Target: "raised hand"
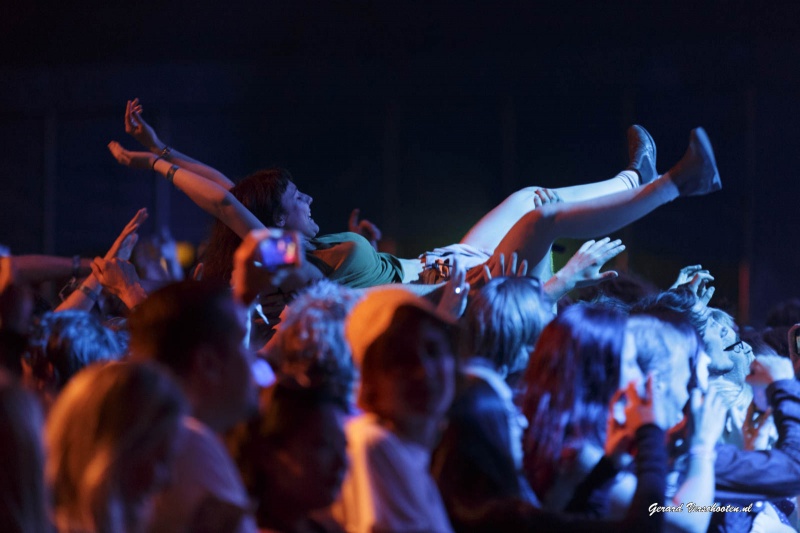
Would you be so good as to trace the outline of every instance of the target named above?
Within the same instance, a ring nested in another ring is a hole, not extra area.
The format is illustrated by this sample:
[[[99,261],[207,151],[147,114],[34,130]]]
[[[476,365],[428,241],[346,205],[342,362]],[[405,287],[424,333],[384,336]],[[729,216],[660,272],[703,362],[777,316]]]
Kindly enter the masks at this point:
[[[121,232],[104,257],[105,261],[116,257],[123,260],[129,260],[133,249],[138,240],[138,236],[137,232],[140,226],[149,216],[146,208],[141,208],[126,225]]]
[[[537,208],[547,204],[554,203],[562,202],[563,201],[554,190],[540,187],[535,190],[535,194],[533,198],[534,208]]]
[[[253,230],[246,236],[234,254],[231,280],[234,296],[244,304],[249,305],[262,292],[275,292],[280,285],[290,275],[290,269],[279,269],[273,272],[267,269],[256,266],[256,261],[260,259],[260,250],[259,246],[262,241],[270,236],[270,229]]]
[[[498,257],[499,268],[499,272],[496,272],[496,277],[523,277],[527,275],[528,269],[528,263],[526,259],[517,265],[518,259],[518,255],[516,251],[511,254],[510,262],[506,264],[504,253],[500,253]],[[487,282],[492,280],[495,276],[487,264],[483,264],[484,275]]]
[[[146,299],[146,294],[142,287],[134,266],[130,262],[116,258],[107,260],[97,257],[92,264],[92,274],[106,290],[120,298],[128,308],[132,309]]]
[[[594,285],[619,276],[616,271],[608,271],[601,273],[600,269],[605,263],[626,249],[619,239],[612,241],[607,237],[598,241],[592,240],[585,242],[581,247],[570,259],[564,267],[549,280],[545,286],[545,290],[554,301],[573,289]]]
[[[750,373],[746,378],[746,382],[753,386],[767,386],[776,381],[794,378],[794,370],[791,361],[787,358],[775,355],[763,355],[755,357],[750,366]]]
[[[681,286],[685,286],[691,290],[698,298],[698,307],[705,308],[710,301],[716,289],[708,284],[715,280],[708,270],[703,269],[701,265],[691,265],[682,268],[676,280],[669,289],[675,289]]]
[[[772,408],[768,407],[763,413],[756,413],[755,408],[755,402],[751,402],[742,426],[743,441],[743,448],[746,450],[765,450],[769,448],[770,439],[773,433],[777,434],[772,415]]]
[[[721,436],[725,426],[727,406],[718,392],[717,387],[718,380],[709,384],[708,391],[704,394],[697,388],[692,390],[690,400],[693,434],[691,438],[691,445],[702,447],[708,450],[712,450]]]
[[[128,151],[124,148],[116,141],[112,141],[107,145],[111,153],[118,162],[123,165],[131,168],[148,170],[153,168],[153,165],[156,160],[156,156],[149,152]]]
[[[708,270],[703,270],[701,265],[691,265],[683,267],[680,271],[677,278],[670,288],[670,289],[674,289],[681,285],[683,285],[690,282],[695,275],[699,272],[703,272],[708,273]]]
[[[646,392],[644,396],[640,396],[634,382],[629,383],[625,389],[619,389],[612,398],[610,404],[610,412],[607,425],[607,435],[605,447],[605,455],[614,458],[629,450],[637,430],[643,425],[656,423],[657,415],[654,408],[652,375],[648,377],[645,383]],[[619,420],[615,414],[617,404],[625,397],[624,420]]]
[[[133,101],[129,100],[127,102],[125,116],[125,131],[141,144],[145,148],[149,150],[160,147],[161,143],[155,131],[141,116],[143,109],[137,97]]]
[[[355,233],[359,234],[368,240],[373,247],[377,250],[377,242],[381,240],[382,236],[381,230],[373,223],[367,219],[359,220],[360,209],[356,208],[350,213],[348,224],[349,231]]]
[[[470,284],[466,282],[466,269],[460,264],[458,260],[454,260],[454,263],[451,269],[451,275],[449,280],[443,288],[443,293],[438,305],[438,309],[447,313],[457,320],[462,316],[466,308]]]

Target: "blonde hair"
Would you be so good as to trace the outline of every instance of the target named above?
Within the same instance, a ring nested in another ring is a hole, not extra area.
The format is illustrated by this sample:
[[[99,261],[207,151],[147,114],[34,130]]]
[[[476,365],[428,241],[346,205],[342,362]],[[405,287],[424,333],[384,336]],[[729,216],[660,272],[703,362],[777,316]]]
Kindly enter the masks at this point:
[[[112,363],[89,366],[73,378],[55,402],[46,424],[45,441],[48,452],[45,476],[53,495],[55,524],[60,531],[121,532],[136,528],[140,519],[137,506],[146,494],[139,495],[126,502],[121,490],[125,481],[122,477],[123,466],[152,461],[159,446],[175,436],[186,406],[180,392],[168,376],[151,364]]]

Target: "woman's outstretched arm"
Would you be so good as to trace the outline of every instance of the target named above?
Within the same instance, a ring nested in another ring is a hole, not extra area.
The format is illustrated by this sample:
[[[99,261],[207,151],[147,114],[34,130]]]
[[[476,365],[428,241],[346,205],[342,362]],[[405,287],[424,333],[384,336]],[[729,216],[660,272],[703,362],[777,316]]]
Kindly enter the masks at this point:
[[[175,186],[183,192],[199,207],[222,222],[241,238],[245,237],[250,231],[265,228],[264,224],[233,196],[231,192],[215,182],[204,178],[188,169],[180,167],[162,159],[149,152],[132,152],[124,149],[117,141],[113,141],[107,146],[119,163],[132,168],[143,169],[152,169],[172,182]]]
[[[160,140],[154,129],[141,116],[143,109],[137,97],[132,101],[127,102],[125,117],[125,131],[141,144],[148,151],[180,167],[190,171],[219,185],[229,191],[235,184],[219,171],[176,150]]]
[[[141,208],[123,229],[104,257],[105,260],[120,259],[127,261],[130,257],[133,249],[138,241],[138,230],[148,217],[147,209]],[[67,310],[80,310],[87,311],[91,310],[99,297],[102,290],[101,284],[93,273],[84,279],[80,286],[75,290],[56,308],[56,312]]]

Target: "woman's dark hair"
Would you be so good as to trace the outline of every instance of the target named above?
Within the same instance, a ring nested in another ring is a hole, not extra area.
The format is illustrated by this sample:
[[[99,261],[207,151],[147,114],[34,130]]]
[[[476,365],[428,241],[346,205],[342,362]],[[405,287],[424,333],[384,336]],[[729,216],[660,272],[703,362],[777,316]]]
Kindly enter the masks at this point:
[[[266,226],[274,226],[284,213],[281,199],[293,177],[288,170],[276,168],[259,171],[247,177],[233,187],[230,191],[234,196],[241,203]],[[203,278],[208,280],[226,282],[230,280],[232,269],[233,255],[241,240],[232,230],[218,219],[214,223],[203,260],[204,267]]]
[[[530,423],[524,441],[525,456],[524,465],[528,478],[537,495],[542,496],[550,487],[567,444],[574,442],[579,446],[586,441],[602,448],[604,444],[608,404],[619,385],[620,357],[624,338],[625,318],[623,314],[607,308],[601,309],[589,305],[577,304],[568,308],[545,327],[533,353],[523,379],[526,390],[521,409]]]
[[[287,441],[308,425],[309,421],[327,405],[331,406],[346,414],[348,406],[343,399],[334,395],[324,386],[304,386],[291,378],[283,378],[271,387],[263,391],[262,401],[265,405],[260,414],[248,422],[246,428],[242,428],[232,444],[233,454],[237,458],[246,488],[252,497],[259,499],[270,496],[272,484],[270,479],[274,472],[265,472],[263,465],[266,460],[272,457],[287,445]]]
[[[433,457],[431,469],[450,515],[457,516],[468,513],[469,509],[495,498],[519,497],[521,492],[517,473],[511,451],[508,416],[506,408],[502,400],[489,384],[479,378],[468,376],[464,378],[462,389],[456,398],[448,414],[448,426]]]

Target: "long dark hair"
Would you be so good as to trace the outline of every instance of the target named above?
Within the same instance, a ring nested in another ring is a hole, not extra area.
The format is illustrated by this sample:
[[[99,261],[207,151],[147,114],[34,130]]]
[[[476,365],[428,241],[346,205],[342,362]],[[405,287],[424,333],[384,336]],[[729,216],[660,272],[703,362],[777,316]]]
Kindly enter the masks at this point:
[[[258,171],[244,179],[232,188],[230,192],[254,215],[266,226],[274,226],[280,216],[284,214],[281,199],[292,179],[290,171],[280,168],[273,168]],[[204,266],[203,279],[215,281],[228,282],[231,276],[233,255],[241,240],[232,230],[219,220],[215,220],[203,260]]]
[[[615,310],[579,304],[570,307],[554,319],[542,332],[523,378],[526,389],[522,405],[523,412],[530,422],[524,441],[525,456],[524,465],[527,476],[535,492],[542,498],[550,487],[558,468],[566,444],[588,442],[603,448],[609,401],[619,385],[620,357],[624,338],[625,316]]]
[[[511,454],[508,415],[501,399],[491,386],[480,378],[465,376],[462,388],[448,413],[448,425],[433,458],[431,470],[438,485],[449,511],[459,510],[483,503],[493,498],[520,497],[521,491],[513,458]]]

